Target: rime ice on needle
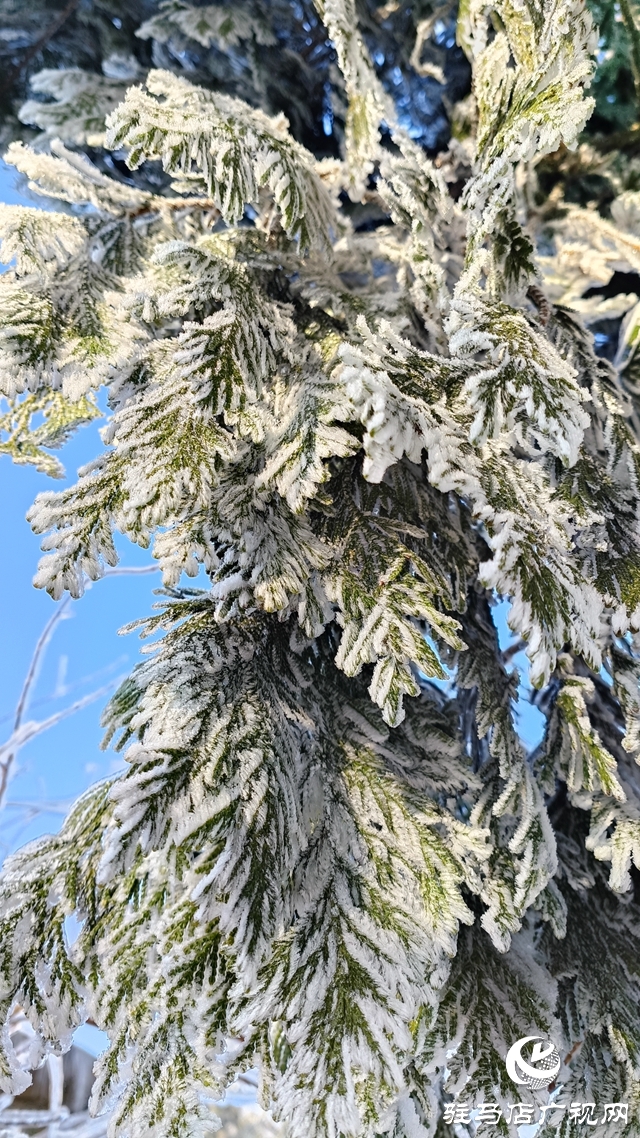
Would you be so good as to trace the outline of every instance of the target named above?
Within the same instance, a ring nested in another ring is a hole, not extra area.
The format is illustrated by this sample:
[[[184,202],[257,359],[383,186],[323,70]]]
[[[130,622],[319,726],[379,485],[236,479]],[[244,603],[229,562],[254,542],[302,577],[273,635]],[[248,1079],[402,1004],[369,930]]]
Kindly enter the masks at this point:
[[[3,451],[56,474],[51,449],[96,412],[95,391],[109,388],[103,451],[68,489],[40,494],[29,517],[46,550],[35,581],[54,596],[76,595],[116,563],[114,530],[154,551],[167,588],[160,612],[138,626],[156,640],[105,711],[107,738],[126,750],[127,773],[86,792],[58,834],[14,856],[0,878],[0,1000],[6,1017],[20,1003],[32,1021],[41,1055],[68,1044],[75,1026],[90,1014],[112,1040],[99,1062],[93,1107],[111,1109],[113,1135],[164,1138],[209,1133],[213,1104],[241,1068],[260,1066],[263,1101],[287,1121],[293,1137],[438,1134],[444,1094],[506,1103],[504,1052],[533,1026],[580,1053],[563,1078],[599,1099],[640,1101],[637,950],[640,926],[625,895],[640,857],[638,753],[640,588],[637,310],[630,301],[616,368],[596,357],[581,318],[564,305],[621,262],[637,267],[639,196],[627,190],[607,220],[583,210],[550,218],[557,254],[536,255],[544,212],[530,207],[539,159],[575,142],[589,114],[594,30],[581,0],[465,0],[457,33],[474,69],[475,136],[453,144],[436,168],[400,127],[359,34],[353,0],[322,0],[317,10],[333,40],[348,102],[343,161],[318,161],[291,136],[286,120],[158,69],[133,82],[44,71],[35,85],[55,102],[27,104],[22,113],[51,139],[49,148],[12,145],[7,156],[38,192],[64,203],[64,213],[4,206],[0,213],[3,259],[15,262],[0,285],[0,380],[9,409],[0,421]],[[168,1],[137,33],[162,45],[174,32],[229,52],[248,37],[268,44],[270,29],[246,9]],[[513,725],[518,678],[506,668],[491,615],[494,595],[509,598],[511,628],[525,644],[548,731],[532,762]],[[138,173],[136,186],[107,175],[75,148],[85,142],[115,148]],[[368,233],[355,230],[339,201],[372,193],[390,224]],[[5,1036],[1,1085],[20,1089],[28,1082]],[[458,203],[448,194],[446,174],[459,165],[471,170]],[[143,189],[146,163],[161,164],[172,186]],[[205,591],[179,587],[203,566],[211,583]],[[64,921],[73,912],[82,928],[69,947]],[[568,238],[572,216],[579,229],[580,250]]]

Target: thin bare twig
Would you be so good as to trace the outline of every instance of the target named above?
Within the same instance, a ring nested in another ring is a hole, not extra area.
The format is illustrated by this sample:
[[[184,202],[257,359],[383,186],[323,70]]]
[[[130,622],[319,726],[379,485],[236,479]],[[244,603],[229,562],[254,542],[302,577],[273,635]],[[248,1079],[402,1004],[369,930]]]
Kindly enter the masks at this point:
[[[65,617],[70,598],[66,597],[47,623],[38,640],[31,659],[16,708],[11,739],[15,738],[20,729],[27,706],[31,689],[36,678],[41,660],[57,624]],[[0,763],[0,811],[3,806],[12,766],[15,760],[19,744],[14,749],[9,751]],[[4,752],[5,748],[1,748],[0,755]]]
[[[81,710],[102,696],[108,694],[121,681],[122,676],[99,689],[76,701],[69,706],[55,713],[43,721],[29,721],[21,726],[4,745],[0,746],[0,760],[4,761],[5,754],[13,758],[19,749],[32,739],[36,737],[71,715]]]
[[[30,693],[37,676],[42,658],[56,626],[66,616],[69,600],[66,596],[47,623],[38,640],[31,659],[15,711],[12,735],[8,741],[0,747],[0,812],[3,807],[12,769],[19,749],[30,740],[113,689],[115,681],[82,698],[63,710],[42,721],[28,723],[23,726],[23,719],[28,705]],[[147,566],[119,566],[107,569],[104,576],[142,575],[158,571],[159,565]]]
[[[51,637],[57,623],[64,618],[70,599],[67,595],[47,623],[37,642],[25,679],[15,712],[13,731],[17,731],[20,726],[28,701],[30,690],[37,675],[39,663]]]
[[[62,818],[67,817],[75,799],[71,798],[66,800],[34,801],[13,801],[9,798],[4,805],[4,813],[2,829],[2,838],[0,842],[0,861],[14,849],[22,844],[22,835],[29,825],[38,817],[56,815]]]
[[[30,819],[40,814],[58,814],[66,816],[73,804],[74,798],[63,800],[43,800],[39,802],[31,801],[8,800],[5,804],[5,810],[16,809],[23,811]]]
[[[9,70],[0,86],[0,94],[4,94],[9,91],[33,57],[48,43],[73,13],[78,6],[80,0],[70,0],[67,4],[34,44],[27,51],[19,63]]]
[[[149,565],[147,566],[118,566],[106,569],[104,575],[105,576],[142,575],[157,572],[161,569],[159,565]]]
[[[128,654],[124,654],[97,671],[81,677],[79,680],[69,684],[65,683],[62,688],[44,696],[29,701],[29,707],[32,709],[41,707],[59,699],[63,696],[73,694],[78,688],[85,687],[99,681],[104,680],[106,676],[111,674],[128,660]],[[14,719],[15,712],[13,711],[0,717],[0,726]]]

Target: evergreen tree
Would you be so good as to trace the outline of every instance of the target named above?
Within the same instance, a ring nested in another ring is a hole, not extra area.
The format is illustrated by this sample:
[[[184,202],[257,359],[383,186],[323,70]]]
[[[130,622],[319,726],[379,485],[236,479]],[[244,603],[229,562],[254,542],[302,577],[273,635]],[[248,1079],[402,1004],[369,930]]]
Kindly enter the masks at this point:
[[[69,1044],[75,1027],[90,1015],[112,1042],[97,1064],[94,1109],[111,1108],[114,1135],[207,1135],[215,1126],[214,1102],[240,1069],[259,1066],[263,1099],[298,1137],[370,1134],[445,1136],[468,1104],[498,1104],[504,1134],[513,1093],[503,1058],[518,1037],[550,1035],[564,1056],[559,1102],[628,1103],[626,1123],[611,1115],[599,1135],[640,1134],[640,925],[637,894],[640,859],[640,301],[640,194],[632,128],[615,152],[579,138],[590,116],[597,33],[583,0],[463,0],[456,21],[450,4],[406,15],[394,3],[357,9],[354,0],[318,0],[316,11],[282,2],[197,5],[167,0],[144,11],[131,48],[130,7],[91,7],[104,32],[85,67],[40,69],[18,118],[40,132],[9,146],[6,158],[56,209],[1,207],[0,381],[6,402],[3,451],[56,475],[55,447],[98,412],[96,391],[109,390],[103,450],[69,489],[41,493],[28,516],[46,551],[35,580],[57,600],[115,565],[114,530],[153,552],[164,572],[163,600],[139,627],[150,649],[105,710],[106,739],[125,751],[127,773],[87,791],[56,836],[32,843],[6,863],[0,883],[0,1000],[4,1017],[22,1005],[37,1035],[31,1062]],[[529,755],[516,730],[514,653],[525,647],[545,740]],[[413,115],[410,91],[438,88],[448,69],[460,89],[430,141]],[[6,1034],[0,1056],[1,1087],[16,1091],[29,1083]],[[496,604],[508,602],[512,648],[500,649]],[[584,1130],[576,1110],[545,1131],[570,1138]],[[65,23],[68,45],[82,32],[80,4]],[[464,52],[474,77],[467,97],[458,52]],[[312,98],[303,106],[305,45]],[[204,573],[206,588],[183,584]]]

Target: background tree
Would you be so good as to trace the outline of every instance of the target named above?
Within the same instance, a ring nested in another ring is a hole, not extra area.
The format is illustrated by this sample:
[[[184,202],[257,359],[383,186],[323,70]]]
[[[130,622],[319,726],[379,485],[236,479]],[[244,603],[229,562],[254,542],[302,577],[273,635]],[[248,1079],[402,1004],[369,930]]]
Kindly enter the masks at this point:
[[[6,156],[38,192],[62,204],[58,212],[3,206],[0,224],[6,271],[0,296],[5,451],[57,473],[51,449],[96,412],[95,391],[108,388],[110,409],[102,452],[70,489],[40,495],[29,516],[47,551],[35,581],[57,598],[80,593],[115,563],[114,529],[153,551],[164,573],[165,602],[141,627],[152,649],[106,709],[107,739],[126,749],[127,774],[89,790],[59,832],[11,858],[2,877],[2,1010],[25,1007],[39,1042],[29,1060],[68,1044],[75,1026],[90,1014],[112,1039],[98,1066],[94,1105],[112,1107],[117,1134],[191,1135],[212,1129],[211,1105],[239,1069],[259,1065],[263,1097],[297,1134],[447,1133],[445,1104],[511,1101],[503,1055],[514,1040],[536,1030],[562,1045],[561,1102],[628,1103],[628,1122],[603,1114],[602,1134],[639,1133],[638,1013],[639,699],[638,366],[640,210],[632,119],[621,119],[617,150],[601,142],[602,118],[577,147],[595,103],[588,92],[599,38],[581,0],[466,3],[455,13],[323,0],[315,12],[291,5],[192,6],[172,0],[144,14],[133,45],[121,14],[108,17],[127,42],[111,49],[105,12],[90,69],[39,71],[18,117],[39,131],[30,149],[14,140]],[[535,753],[527,756],[513,723],[519,681],[509,659],[523,647],[546,733]],[[82,35],[80,4],[38,50],[56,52]],[[513,650],[502,652],[493,618],[498,598],[508,598]],[[418,94],[441,86],[452,72],[436,115],[417,121]],[[2,1058],[7,1087],[28,1080],[8,1040]],[[636,35],[632,9],[603,35]],[[21,82],[36,54],[13,63],[12,84]],[[568,1108],[558,1129],[568,1137],[582,1126]],[[208,575],[206,588],[184,588],[182,576]],[[302,58],[314,77],[306,112]],[[472,68],[472,94],[466,95],[461,50]],[[69,944],[68,916],[81,926]]]

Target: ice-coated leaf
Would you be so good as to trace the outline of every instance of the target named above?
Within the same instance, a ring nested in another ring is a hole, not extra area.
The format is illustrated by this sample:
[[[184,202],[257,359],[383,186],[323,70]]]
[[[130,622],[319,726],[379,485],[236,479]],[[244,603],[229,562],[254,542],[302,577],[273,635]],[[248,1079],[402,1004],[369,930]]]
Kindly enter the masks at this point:
[[[168,72],[153,71],[147,77],[146,88],[130,87],[120,107],[108,119],[107,145],[112,148],[129,147],[128,163],[134,170],[145,160],[160,158],[168,173],[190,179],[209,194],[227,221],[234,222],[241,218],[246,205],[256,202],[260,186],[268,186],[281,213],[284,227],[289,235],[298,239],[302,248],[327,244],[334,221],[334,209],[328,194],[314,167],[313,157],[288,135],[286,120],[270,118],[237,100],[196,87]]]

